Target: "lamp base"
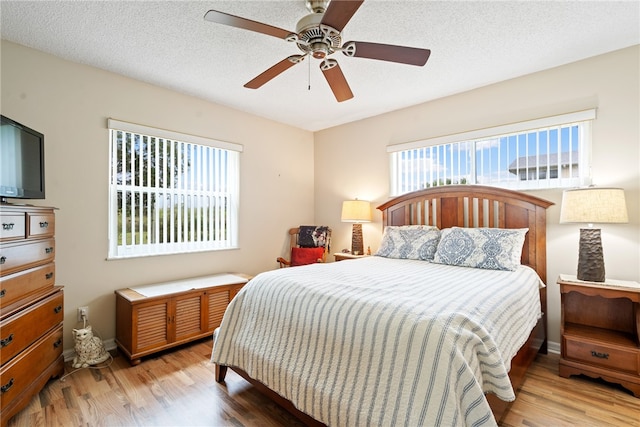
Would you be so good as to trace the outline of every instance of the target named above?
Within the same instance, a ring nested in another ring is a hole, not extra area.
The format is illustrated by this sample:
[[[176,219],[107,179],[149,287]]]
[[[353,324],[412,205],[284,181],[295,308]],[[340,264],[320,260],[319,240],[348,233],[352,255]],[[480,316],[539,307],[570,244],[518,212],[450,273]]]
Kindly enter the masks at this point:
[[[357,255],[362,255],[364,252],[363,243],[362,224],[358,223],[354,223],[352,229],[352,254]]]
[[[603,250],[601,240],[601,229],[588,228],[580,230],[579,252],[577,275],[578,280],[594,282],[605,282],[605,271],[603,255]]]

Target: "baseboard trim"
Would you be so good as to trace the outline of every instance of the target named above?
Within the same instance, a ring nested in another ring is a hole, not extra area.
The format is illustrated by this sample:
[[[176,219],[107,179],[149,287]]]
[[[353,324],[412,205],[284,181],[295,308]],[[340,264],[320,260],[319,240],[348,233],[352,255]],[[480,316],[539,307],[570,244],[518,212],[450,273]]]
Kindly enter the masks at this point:
[[[560,343],[548,341],[548,348],[547,348],[549,353],[558,354],[562,353],[561,352],[561,350]]]

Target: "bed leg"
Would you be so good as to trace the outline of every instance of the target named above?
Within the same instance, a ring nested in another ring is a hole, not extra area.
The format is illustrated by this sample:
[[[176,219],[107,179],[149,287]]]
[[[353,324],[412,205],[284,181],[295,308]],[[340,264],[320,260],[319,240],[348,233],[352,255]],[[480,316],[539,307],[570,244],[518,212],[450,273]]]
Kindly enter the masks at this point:
[[[227,370],[227,366],[221,365],[220,365],[216,363],[215,366],[215,376],[216,382],[220,383],[224,382],[226,376]]]

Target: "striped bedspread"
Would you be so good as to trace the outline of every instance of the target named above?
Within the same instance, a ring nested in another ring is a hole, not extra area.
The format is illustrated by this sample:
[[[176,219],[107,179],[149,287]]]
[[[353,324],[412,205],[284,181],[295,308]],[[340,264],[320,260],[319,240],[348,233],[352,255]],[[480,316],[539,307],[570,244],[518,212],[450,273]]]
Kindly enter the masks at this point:
[[[234,299],[227,309],[213,349],[212,362],[238,367],[294,403],[297,408],[329,426],[435,426],[496,425],[484,393],[492,392],[507,402],[515,398],[507,373],[513,356],[524,343],[540,316],[539,278],[533,270],[523,266],[513,272],[447,266],[420,261],[390,259],[373,256],[361,259],[275,270],[257,275]]]

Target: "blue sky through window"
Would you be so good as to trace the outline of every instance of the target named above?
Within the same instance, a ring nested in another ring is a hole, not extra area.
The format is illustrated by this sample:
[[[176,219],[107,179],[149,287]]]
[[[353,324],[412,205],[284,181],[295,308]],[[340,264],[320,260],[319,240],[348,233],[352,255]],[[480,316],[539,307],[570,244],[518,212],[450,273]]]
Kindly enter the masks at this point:
[[[550,181],[568,178],[578,178],[581,149],[581,123],[546,128],[470,141],[449,143],[407,150],[394,153],[400,155],[398,169],[401,185],[399,193],[403,193],[433,186],[450,184],[471,183],[517,188],[535,188],[536,182],[546,182],[539,187],[556,187],[564,184]],[[526,186],[522,182],[530,182]]]

